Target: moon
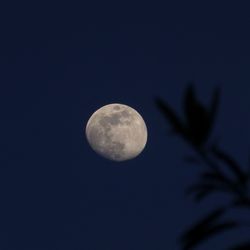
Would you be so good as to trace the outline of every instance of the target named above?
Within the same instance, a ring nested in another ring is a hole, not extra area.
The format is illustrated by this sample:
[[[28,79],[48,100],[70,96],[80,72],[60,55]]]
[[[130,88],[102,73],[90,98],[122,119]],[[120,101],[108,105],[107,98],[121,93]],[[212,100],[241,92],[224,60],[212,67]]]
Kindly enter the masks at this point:
[[[146,144],[147,140],[147,128],[145,123],[141,115],[134,109],[126,105],[117,103],[112,103],[114,104],[109,104],[102,107],[92,114],[87,123],[85,132],[86,134],[87,140],[93,150],[98,154],[108,159],[115,161],[124,161],[132,159],[138,156],[143,150]]]

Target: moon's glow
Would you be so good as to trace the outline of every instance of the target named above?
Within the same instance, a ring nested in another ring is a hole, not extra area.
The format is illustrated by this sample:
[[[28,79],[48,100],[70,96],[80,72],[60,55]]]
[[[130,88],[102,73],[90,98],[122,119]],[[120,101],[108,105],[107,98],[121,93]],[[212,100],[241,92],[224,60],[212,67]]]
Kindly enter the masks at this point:
[[[115,103],[104,106],[96,111],[90,118],[87,124],[86,129],[86,136],[89,143],[93,150],[99,154],[111,160],[117,161],[121,161],[128,160],[134,158],[140,154],[144,148],[146,144],[147,140],[147,129],[144,121],[140,114],[135,110],[127,105],[119,104]]]

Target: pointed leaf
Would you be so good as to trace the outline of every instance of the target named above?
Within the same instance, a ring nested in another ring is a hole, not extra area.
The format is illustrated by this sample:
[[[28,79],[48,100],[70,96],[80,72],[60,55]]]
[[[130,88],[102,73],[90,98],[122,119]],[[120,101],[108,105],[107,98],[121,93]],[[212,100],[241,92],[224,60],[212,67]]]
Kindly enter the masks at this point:
[[[183,249],[187,250],[192,249],[203,241],[206,240],[214,235],[237,226],[237,225],[238,224],[233,221],[227,221],[220,223],[218,223],[218,221],[226,211],[225,208],[219,208],[212,212],[207,216],[193,226],[192,228],[182,235],[181,240],[181,244],[182,242]]]
[[[250,241],[248,242],[241,243],[229,249],[230,250],[249,250],[250,248]]]
[[[215,192],[221,191],[219,188],[211,184],[202,183],[198,183],[198,184],[190,186],[187,190],[186,193],[187,195],[192,194],[194,195],[194,199],[197,203],[198,202],[205,198],[209,195]]]
[[[221,223],[210,227],[207,229],[203,231],[197,231],[195,235],[193,235],[193,237],[185,241],[183,241],[183,249],[187,250],[194,249],[197,245],[202,243],[203,241],[207,240],[211,237],[217,234],[223,233],[224,231],[232,229],[238,226],[239,225],[235,222],[233,221],[229,221],[227,222]]]
[[[247,176],[241,169],[241,168],[232,157],[227,154],[221,150],[216,146],[215,145],[212,149],[212,153],[220,160],[226,164],[234,174],[239,181],[243,183],[244,182],[246,181],[247,177]]]
[[[206,181],[219,184],[222,185],[226,185],[224,176],[223,176],[216,172],[206,172],[202,174],[201,178],[205,181]]]
[[[199,183],[192,185],[191,186],[187,188],[186,193],[188,195],[192,194],[193,195],[196,202],[198,202],[205,198],[209,195],[213,193],[220,192],[227,193],[230,191],[228,187],[223,183],[217,182],[219,183],[213,182],[199,182]]]
[[[225,208],[221,207],[222,208],[217,208],[217,209],[211,212],[205,217],[193,226],[193,228],[192,228],[185,233],[185,237],[189,237],[195,233],[197,231],[195,230],[200,230],[207,227],[207,226],[211,224],[215,221],[216,221],[221,217],[223,216],[226,211]]]
[[[193,85],[191,84],[187,87],[184,100],[184,109],[186,117],[187,122],[190,127],[197,126],[197,121],[199,115],[200,117],[203,112],[204,114],[204,108],[199,103],[196,98],[196,97]]]
[[[205,189],[200,191],[195,194],[194,198],[196,202],[200,202],[201,201],[209,195],[216,191],[215,189]]]
[[[236,201],[232,204],[237,207],[242,207],[249,208],[250,210],[250,200],[248,199],[249,200],[243,199],[241,199]]]
[[[206,172],[202,174],[202,178],[205,180],[213,180],[222,181],[224,180],[222,176],[215,172]]]
[[[194,144],[199,146],[205,143],[209,134],[209,130],[208,123],[209,125],[208,116],[208,112],[204,107],[197,99],[195,94],[193,85],[190,84],[187,89],[184,101],[184,108],[187,122],[188,132],[189,138]]]
[[[182,123],[175,113],[174,112],[168,105],[168,104],[161,100],[162,99],[157,98],[155,101],[157,106],[159,109],[164,115],[171,124],[173,128],[175,131],[176,132],[184,134],[184,127]]]

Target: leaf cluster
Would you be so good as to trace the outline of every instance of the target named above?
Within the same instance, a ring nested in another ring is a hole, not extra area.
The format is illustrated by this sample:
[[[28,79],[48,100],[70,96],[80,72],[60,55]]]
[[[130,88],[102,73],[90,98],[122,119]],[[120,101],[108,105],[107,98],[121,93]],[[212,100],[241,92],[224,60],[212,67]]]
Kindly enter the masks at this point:
[[[207,107],[198,100],[195,91],[194,86],[191,82],[187,87],[183,99],[183,117],[179,117],[173,109],[164,101],[160,98],[156,98],[155,103],[170,125],[173,132],[179,136],[191,146],[196,155],[185,157],[185,162],[193,164],[201,163],[206,166],[196,182],[186,189],[186,194],[193,195],[195,202],[199,202],[211,195],[219,192],[229,195],[232,201],[223,208],[217,208],[211,212],[185,232],[183,234],[180,239],[182,249],[186,250],[193,249],[204,241],[211,237],[230,229],[242,226],[236,220],[229,219],[221,221],[221,219],[226,213],[230,209],[234,207],[246,207],[250,209],[250,199],[248,191],[248,186],[250,182],[250,156],[249,161],[248,172],[243,170],[243,167],[239,165],[235,159],[227,153],[215,141],[209,146],[209,140],[214,124],[220,101],[220,89],[216,88],[211,99],[210,105]],[[250,241],[231,248],[233,250],[250,249]]]

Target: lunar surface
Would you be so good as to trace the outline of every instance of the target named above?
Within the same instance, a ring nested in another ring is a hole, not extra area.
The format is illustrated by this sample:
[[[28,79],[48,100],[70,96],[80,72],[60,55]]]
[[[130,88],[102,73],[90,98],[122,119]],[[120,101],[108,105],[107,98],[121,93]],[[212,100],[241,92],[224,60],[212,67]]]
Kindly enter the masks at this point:
[[[93,150],[100,155],[111,160],[116,161],[123,161],[135,158],[137,156],[141,153],[145,146],[147,141],[147,129],[144,121],[140,114],[135,110],[127,105],[119,104],[115,103],[104,106],[93,113],[88,122],[86,126],[86,136],[89,143]]]

